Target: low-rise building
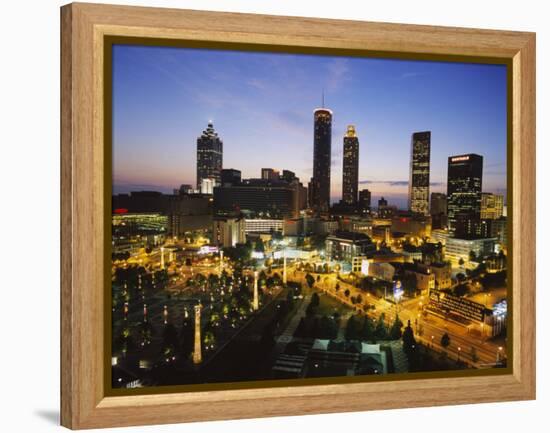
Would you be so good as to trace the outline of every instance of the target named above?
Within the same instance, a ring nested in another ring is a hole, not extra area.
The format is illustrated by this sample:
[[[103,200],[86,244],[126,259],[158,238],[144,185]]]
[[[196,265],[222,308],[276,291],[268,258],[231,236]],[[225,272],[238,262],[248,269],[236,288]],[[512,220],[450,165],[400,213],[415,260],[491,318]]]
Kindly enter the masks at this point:
[[[337,231],[337,232],[327,237],[325,243],[327,256],[332,260],[352,262],[353,257],[365,255],[376,250],[376,246],[367,235],[346,231]]]
[[[414,240],[420,240],[429,237],[431,233],[431,217],[429,216],[414,214],[401,214],[392,216],[392,225],[391,223],[392,232],[404,233],[407,237],[411,237]]]
[[[477,258],[486,256],[493,253],[495,249],[496,238],[468,239],[464,239],[449,237],[446,242],[445,251],[445,258],[450,261],[453,266],[458,266],[461,260],[465,263],[470,262],[470,254],[473,252]]]
[[[213,222],[213,240],[217,245],[225,247],[232,247],[239,243],[246,243],[245,222],[242,218],[216,218]]]
[[[452,283],[452,269],[450,263],[443,262],[445,263],[432,263],[426,266],[435,277],[435,287],[439,289],[447,289],[451,287]]]

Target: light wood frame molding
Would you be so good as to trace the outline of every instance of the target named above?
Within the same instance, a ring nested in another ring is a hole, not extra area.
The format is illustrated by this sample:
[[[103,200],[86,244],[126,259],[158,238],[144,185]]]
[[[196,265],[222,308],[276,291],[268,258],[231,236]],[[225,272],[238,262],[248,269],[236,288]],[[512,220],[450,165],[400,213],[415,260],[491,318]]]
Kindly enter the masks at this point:
[[[61,408],[61,424],[72,429],[304,414],[531,399],[535,399],[535,33],[303,18],[75,3],[61,7]],[[513,192],[512,214],[513,318],[513,370],[512,374],[376,382],[229,390],[130,396],[105,396],[103,322],[104,301],[103,278],[105,268],[103,252],[104,215],[103,80],[103,42],[106,35],[179,39],[222,42],[418,54],[481,56],[510,60],[512,64],[512,162],[511,185]]]

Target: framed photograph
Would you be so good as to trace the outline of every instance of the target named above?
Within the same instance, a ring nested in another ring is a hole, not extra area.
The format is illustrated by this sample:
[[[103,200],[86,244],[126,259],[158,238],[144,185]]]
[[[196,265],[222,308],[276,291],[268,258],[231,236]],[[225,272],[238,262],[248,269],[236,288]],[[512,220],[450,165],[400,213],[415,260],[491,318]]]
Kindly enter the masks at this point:
[[[61,163],[62,220],[61,423],[73,429],[531,399],[535,396],[535,35],[530,33],[72,3],[61,8]]]

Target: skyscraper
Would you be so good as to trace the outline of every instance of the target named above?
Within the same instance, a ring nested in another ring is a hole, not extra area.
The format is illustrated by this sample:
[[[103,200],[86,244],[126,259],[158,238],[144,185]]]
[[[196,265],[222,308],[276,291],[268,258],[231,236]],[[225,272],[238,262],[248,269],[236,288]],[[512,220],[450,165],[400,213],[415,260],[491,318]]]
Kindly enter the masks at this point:
[[[214,129],[212,122],[209,122],[207,127],[202,134],[197,140],[197,189],[201,189],[203,179],[212,179],[217,186],[221,183],[221,173],[223,162],[223,143]]]
[[[430,156],[431,134],[430,130],[422,132],[416,132],[412,134],[411,145],[411,158],[409,186],[409,210],[413,212],[425,215],[429,215],[429,194],[430,172]]]
[[[480,221],[481,205],[482,177],[483,163],[483,157],[476,154],[466,154],[462,155],[452,156],[448,158],[448,171],[447,194],[448,199],[447,210],[449,227],[452,232],[456,230],[458,219],[474,221]]]
[[[432,218],[432,229],[441,229],[447,226],[447,195],[443,193],[433,192],[431,193],[430,208],[430,214]]]
[[[332,110],[323,108],[319,108],[314,111],[314,145],[313,168],[311,199],[311,208],[318,213],[327,213],[330,205],[330,180],[331,156]]]
[[[359,142],[354,125],[349,125],[343,140],[343,169],[342,192],[342,199],[345,204],[350,205],[354,205],[357,203],[358,189],[359,160]]]
[[[369,211],[371,206],[371,194],[370,190],[366,189],[362,189],[359,193],[359,205],[362,211]]]

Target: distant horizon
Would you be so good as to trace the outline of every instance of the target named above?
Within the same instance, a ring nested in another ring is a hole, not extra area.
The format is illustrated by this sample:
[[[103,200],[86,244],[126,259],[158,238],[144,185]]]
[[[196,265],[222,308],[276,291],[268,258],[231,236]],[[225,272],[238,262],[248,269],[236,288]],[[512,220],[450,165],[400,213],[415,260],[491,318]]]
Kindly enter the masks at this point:
[[[182,184],[195,186],[196,166],[196,140],[211,119],[224,144],[224,168],[240,169],[244,178],[259,178],[262,167],[294,171],[306,187],[310,179],[313,161],[313,110],[321,105],[321,93],[325,94],[325,107],[333,111],[331,203],[341,199],[342,161],[342,141],[347,124],[354,124],[358,132],[360,147],[360,168],[359,189],[371,190],[373,208],[381,196],[400,208],[406,209],[409,173],[410,143],[412,132],[432,130],[431,155],[431,192],[446,192],[447,156],[476,152],[484,157],[483,191],[506,195],[506,91],[506,66],[495,65],[304,55],[114,45],[113,50],[113,194],[147,190],[170,193]]]

